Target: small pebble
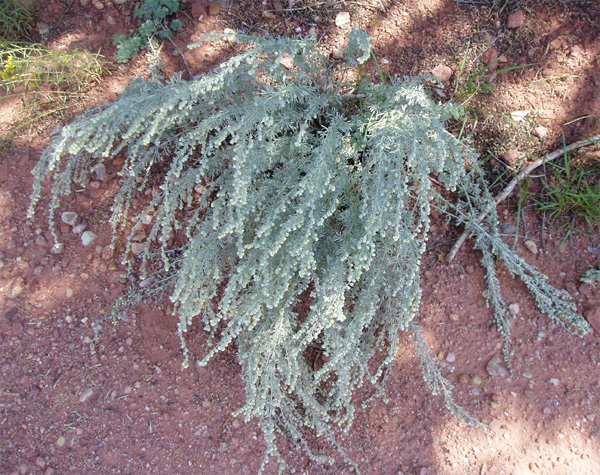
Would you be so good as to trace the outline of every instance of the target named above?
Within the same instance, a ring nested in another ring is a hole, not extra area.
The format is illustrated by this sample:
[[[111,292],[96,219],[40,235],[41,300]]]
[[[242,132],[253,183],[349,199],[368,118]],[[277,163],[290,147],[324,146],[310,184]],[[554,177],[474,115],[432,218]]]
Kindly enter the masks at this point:
[[[451,352],[446,356],[446,361],[449,363],[453,363],[456,361],[456,357],[455,353]]]
[[[594,422],[595,420],[596,414],[588,414],[587,416],[586,414],[586,419],[590,422]]]
[[[506,27],[509,29],[517,29],[524,25],[525,19],[525,15],[523,9],[519,9],[514,12],[508,15]]]
[[[137,256],[141,254],[146,250],[148,244],[144,243],[136,242],[132,242],[131,247],[131,253]]]
[[[486,364],[486,369],[489,375],[492,376],[508,377],[509,373],[500,355],[496,355]]]
[[[88,388],[84,390],[84,391],[80,396],[79,400],[81,403],[85,403],[87,401],[92,397],[94,393],[93,388]]]
[[[82,223],[77,225],[72,228],[72,232],[75,234],[81,234],[87,228],[87,224],[86,223]]]
[[[74,212],[68,211],[61,213],[61,218],[62,222],[68,225],[73,226],[76,224],[79,218],[78,214]]]
[[[514,316],[515,316],[519,315],[520,311],[520,307],[519,307],[518,303],[513,303],[509,305],[508,309],[510,313]]]
[[[545,127],[541,125],[539,126],[537,126],[534,130],[535,135],[539,138],[542,139],[546,138],[548,134],[548,129]]]
[[[335,25],[340,28],[344,27],[345,26],[349,23],[350,23],[350,13],[348,12],[341,12],[339,13],[338,13],[335,19]]]
[[[519,152],[511,149],[511,150],[506,151],[502,156],[502,160],[508,165],[512,167],[516,165],[520,160],[521,158]]]
[[[84,231],[81,237],[82,243],[85,246],[87,246],[94,242],[98,237],[96,234],[90,231]]]
[[[517,111],[514,111],[510,113],[510,115],[513,121],[517,122],[521,122],[522,121],[530,114],[531,110],[521,110]]]
[[[527,388],[524,392],[524,395],[529,399],[533,399],[535,398],[535,394],[532,390],[528,389]]]
[[[56,441],[56,446],[59,447],[63,447],[65,445],[66,441],[65,437],[64,436],[60,436]]]
[[[538,250],[537,246],[535,242],[531,240],[526,240],[524,243],[525,245],[531,253],[536,254],[538,254]]]
[[[439,82],[446,83],[450,80],[453,73],[452,69],[444,64],[440,64],[431,70],[431,74],[435,75]]]

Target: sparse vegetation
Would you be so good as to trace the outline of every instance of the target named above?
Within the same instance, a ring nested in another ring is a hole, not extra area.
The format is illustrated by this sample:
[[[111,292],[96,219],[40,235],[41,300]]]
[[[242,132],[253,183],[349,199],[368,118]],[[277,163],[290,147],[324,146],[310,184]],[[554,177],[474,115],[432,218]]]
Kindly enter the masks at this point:
[[[181,20],[175,19],[169,22],[170,17],[179,11],[179,2],[176,0],[145,0],[143,4],[138,8],[135,15],[143,22],[137,31],[129,35],[115,35],[113,41],[118,50],[115,56],[115,60],[120,63],[126,63],[135,57],[140,50],[148,48],[151,41],[156,37],[160,39],[168,39],[172,38],[173,32],[179,31],[182,27]]]

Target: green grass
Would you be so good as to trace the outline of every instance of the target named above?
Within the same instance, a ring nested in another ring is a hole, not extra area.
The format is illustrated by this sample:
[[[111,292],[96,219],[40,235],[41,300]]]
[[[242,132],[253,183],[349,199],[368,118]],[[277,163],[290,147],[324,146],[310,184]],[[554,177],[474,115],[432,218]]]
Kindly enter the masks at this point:
[[[600,224],[600,160],[585,156],[576,163],[570,155],[565,152],[562,164],[553,163],[549,165],[548,172],[543,182],[543,189],[540,199],[536,199],[541,211],[548,214],[551,223],[556,226],[555,232],[566,232],[559,247],[572,237],[575,232],[585,234],[593,227]]]
[[[0,41],[11,41],[21,39],[27,37],[31,32],[33,25],[33,17],[31,9],[18,0],[0,0]]]
[[[66,94],[77,93],[95,82],[99,82],[105,71],[105,65],[101,56],[87,51],[58,52],[38,44],[2,43],[0,47],[0,87],[4,88],[8,93],[29,94],[35,93],[45,95],[51,93]]]
[[[79,96],[94,83],[99,83],[106,71],[106,63],[101,55],[84,50],[69,52],[58,52],[39,44],[31,44],[11,42],[2,42],[0,46],[0,89],[5,91],[5,98],[18,97],[22,99],[21,103],[22,115],[27,117],[11,127],[11,134],[33,123],[37,123],[48,116],[60,114],[69,108],[70,100]]]

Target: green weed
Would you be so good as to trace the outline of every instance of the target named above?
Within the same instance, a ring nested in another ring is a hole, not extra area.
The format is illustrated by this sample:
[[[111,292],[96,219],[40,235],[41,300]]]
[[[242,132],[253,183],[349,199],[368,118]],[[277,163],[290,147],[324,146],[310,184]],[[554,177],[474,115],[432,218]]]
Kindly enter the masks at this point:
[[[176,19],[169,24],[167,18],[179,11],[179,4],[177,0],[146,0],[142,6],[136,12],[136,17],[144,21],[138,29],[138,30],[130,35],[115,35],[113,39],[113,43],[117,48],[117,52],[115,55],[115,60],[120,63],[126,63],[135,57],[140,50],[147,49],[155,37],[163,39],[171,39],[174,31],[179,31],[182,27],[182,23]]]

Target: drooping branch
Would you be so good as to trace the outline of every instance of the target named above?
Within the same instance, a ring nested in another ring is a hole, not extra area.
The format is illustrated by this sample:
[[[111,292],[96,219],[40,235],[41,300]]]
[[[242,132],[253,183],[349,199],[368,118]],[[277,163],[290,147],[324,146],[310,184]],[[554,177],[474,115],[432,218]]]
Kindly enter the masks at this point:
[[[540,166],[554,160],[564,154],[583,147],[600,143],[600,134],[590,138],[579,141],[562,148],[554,151],[541,158],[536,160],[523,169],[506,187],[495,199],[494,203],[490,203],[480,215],[477,222],[481,223],[492,209],[506,199],[520,182],[527,177],[536,169]],[[466,240],[472,232],[465,230],[454,244],[451,249],[448,255],[448,261],[452,262],[455,257]]]

